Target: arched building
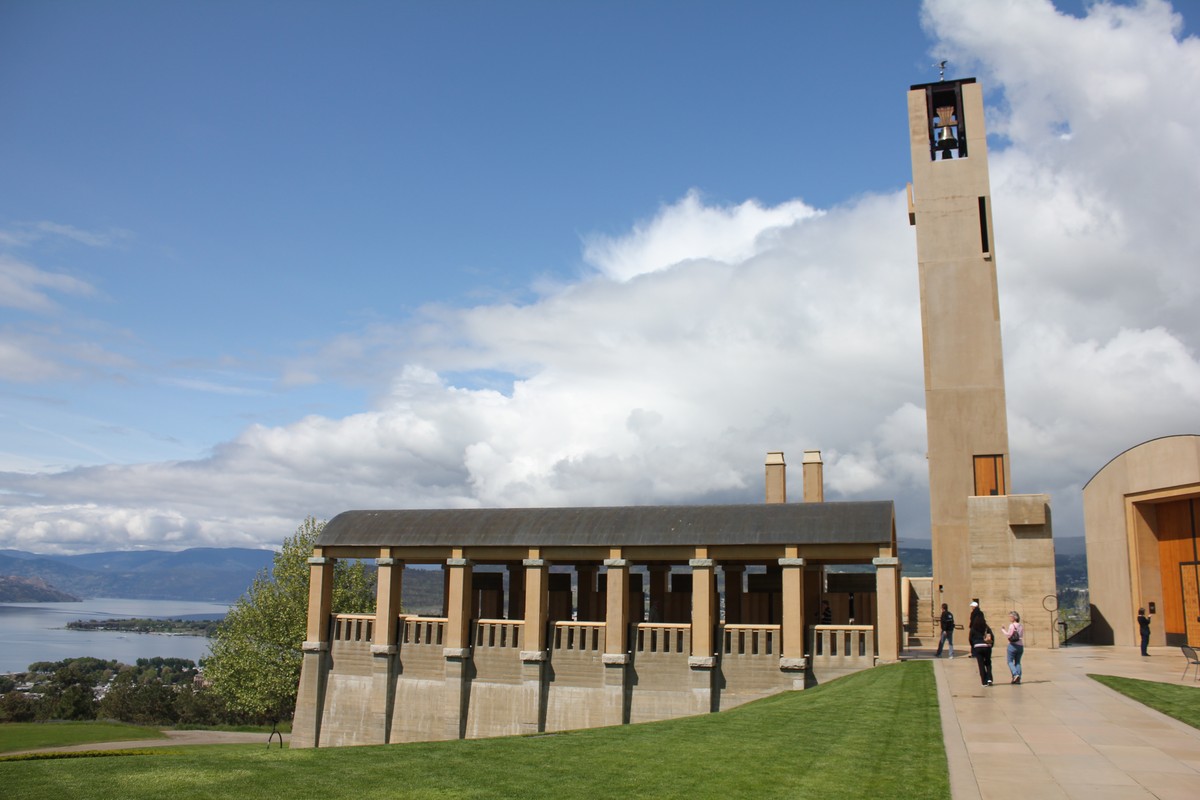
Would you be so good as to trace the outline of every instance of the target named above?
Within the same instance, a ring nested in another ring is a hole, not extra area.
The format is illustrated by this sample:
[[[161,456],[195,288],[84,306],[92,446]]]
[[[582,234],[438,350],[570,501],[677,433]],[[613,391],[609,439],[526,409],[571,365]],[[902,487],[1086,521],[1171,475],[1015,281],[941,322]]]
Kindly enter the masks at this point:
[[[1200,645],[1200,537],[1200,435],[1177,435],[1155,439],[1135,446],[1115,457],[1090,479],[1083,489],[1089,591],[1092,608],[1092,641],[1097,644],[1135,645],[1139,642],[1137,612],[1143,606],[1152,615],[1151,645]]]

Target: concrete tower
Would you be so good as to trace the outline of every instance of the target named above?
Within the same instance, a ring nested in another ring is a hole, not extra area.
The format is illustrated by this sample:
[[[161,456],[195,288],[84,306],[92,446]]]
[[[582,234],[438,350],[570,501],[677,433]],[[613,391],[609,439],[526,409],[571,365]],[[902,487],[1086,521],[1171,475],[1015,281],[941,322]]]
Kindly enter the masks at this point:
[[[1010,472],[1003,361],[986,142],[981,88],[971,78],[912,86],[908,98],[913,181],[909,189],[909,217],[916,230],[924,352],[935,608],[943,601],[965,621],[969,600],[977,597],[996,624],[1002,621],[1001,613],[1016,608],[1022,613],[1040,608],[1045,594],[1054,594],[1053,557],[1045,495],[1021,497],[1018,512],[1010,501]],[[1030,575],[1019,573],[1031,555],[1044,573],[1047,547],[1050,581],[1043,575],[1028,586]],[[1030,536],[1043,543],[1035,553],[1016,553]],[[1042,512],[1030,511],[1041,502]]]

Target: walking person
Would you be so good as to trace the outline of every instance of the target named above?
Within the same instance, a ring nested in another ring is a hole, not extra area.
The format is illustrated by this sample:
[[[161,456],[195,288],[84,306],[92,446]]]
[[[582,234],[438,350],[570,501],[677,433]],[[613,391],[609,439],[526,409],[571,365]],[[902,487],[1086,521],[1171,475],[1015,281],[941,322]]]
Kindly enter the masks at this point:
[[[973,627],[977,619],[983,616],[983,612],[980,608],[977,600],[973,600],[970,604],[970,613],[968,625],[968,632]],[[969,648],[968,656],[974,659],[975,655],[973,648]]]
[[[1137,620],[1139,626],[1141,647],[1141,656],[1149,656],[1148,651],[1148,647],[1150,635],[1150,629],[1151,619],[1147,616],[1144,608],[1139,608]]]
[[[1018,612],[1014,611],[1009,612],[1010,624],[1001,628],[1008,641],[1007,650],[1007,664],[1012,676],[1011,684],[1021,684],[1022,672],[1021,661],[1024,649],[1023,628]]]
[[[940,626],[941,632],[939,642],[936,653],[936,657],[942,658],[943,646],[948,645],[950,659],[954,659],[953,635],[955,627],[954,616],[948,609],[948,605],[944,602],[941,607]]]
[[[969,640],[974,658],[976,659],[982,686],[993,686],[992,662],[993,634],[981,611],[973,620],[970,625]]]

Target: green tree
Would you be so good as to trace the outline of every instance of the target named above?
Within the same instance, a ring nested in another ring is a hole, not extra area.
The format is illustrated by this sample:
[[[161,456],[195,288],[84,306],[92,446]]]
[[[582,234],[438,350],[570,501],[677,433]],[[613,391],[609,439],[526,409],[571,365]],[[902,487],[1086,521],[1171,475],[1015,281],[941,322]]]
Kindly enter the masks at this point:
[[[239,599],[218,628],[210,647],[212,655],[203,662],[205,678],[231,709],[259,719],[275,720],[290,718],[294,711],[302,658],[300,649],[306,633],[309,584],[309,558],[324,524],[309,516],[291,537],[285,540],[269,572],[260,573],[243,597]],[[342,613],[371,613],[375,605],[374,573],[361,561],[338,561],[334,571],[333,610]]]

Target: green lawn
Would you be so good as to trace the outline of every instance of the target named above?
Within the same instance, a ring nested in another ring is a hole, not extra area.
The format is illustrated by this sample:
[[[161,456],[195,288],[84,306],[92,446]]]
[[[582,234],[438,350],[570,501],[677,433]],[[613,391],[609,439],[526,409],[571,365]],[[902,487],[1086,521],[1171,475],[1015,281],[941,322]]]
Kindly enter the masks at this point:
[[[123,741],[166,738],[158,729],[111,722],[52,722],[48,723],[10,723],[0,724],[0,753],[39,748],[65,746],[98,742]]]
[[[1089,674],[1089,677],[1147,706],[1200,730],[1200,687],[1171,684],[1105,675]]]
[[[808,797],[821,798],[904,797],[949,799],[949,789],[932,666],[930,662],[909,662],[862,672],[814,689],[780,695],[722,713],[656,723],[539,736],[319,750],[270,750],[260,745],[187,748],[168,755],[0,763],[0,782],[9,798],[289,797],[421,798],[605,798]]]

